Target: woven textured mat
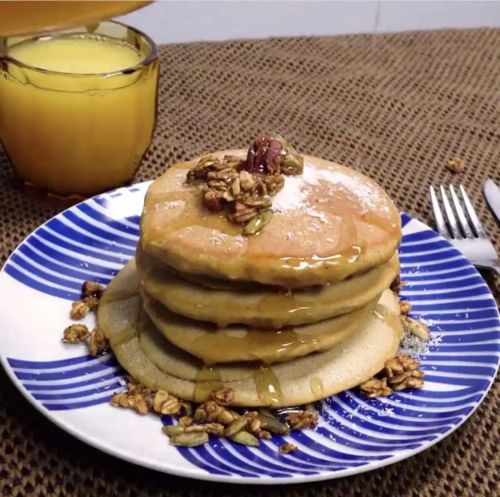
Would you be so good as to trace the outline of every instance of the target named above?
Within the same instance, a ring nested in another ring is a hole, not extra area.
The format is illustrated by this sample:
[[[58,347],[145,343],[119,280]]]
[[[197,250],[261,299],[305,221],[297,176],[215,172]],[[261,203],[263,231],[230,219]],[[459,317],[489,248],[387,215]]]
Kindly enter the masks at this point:
[[[288,138],[302,151],[349,165],[379,180],[401,209],[432,225],[428,189],[429,184],[464,182],[487,230],[499,248],[499,230],[479,190],[486,177],[500,178],[500,30],[472,30],[383,35],[369,35],[162,46],[161,50],[162,68],[159,121],[155,139],[138,173],[137,181],[155,177],[173,162],[215,149],[247,146],[258,130],[275,130]],[[109,457],[63,433],[35,411],[0,372],[0,496],[97,496],[101,497],[267,495],[270,489],[211,484],[189,481],[145,470]],[[374,472],[323,483],[273,488],[272,495],[304,497],[337,495],[366,497],[489,496],[498,495],[499,439],[498,413],[500,392],[498,382],[477,411],[458,431],[436,446],[411,459]],[[57,211],[55,207],[27,198],[13,187],[12,176],[5,157],[0,153],[0,264],[29,232]],[[467,170],[456,177],[444,167],[452,156],[463,158]],[[489,282],[498,299],[498,280]]]

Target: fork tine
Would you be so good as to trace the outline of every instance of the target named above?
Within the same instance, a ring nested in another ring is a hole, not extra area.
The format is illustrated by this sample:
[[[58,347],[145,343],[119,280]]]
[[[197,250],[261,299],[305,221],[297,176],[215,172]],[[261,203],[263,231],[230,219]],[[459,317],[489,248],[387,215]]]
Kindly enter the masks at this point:
[[[441,185],[440,188],[444,208],[448,223],[451,229],[452,234],[454,239],[458,239],[463,238],[458,227],[457,222],[450,203],[445,189],[443,185]]]
[[[486,234],[475,212],[475,210],[463,185],[459,185],[460,190],[463,198],[467,213],[478,236],[479,237],[486,237]]]
[[[472,238],[475,236],[471,228],[467,219],[464,211],[453,186],[454,185],[450,185],[449,189],[451,194],[453,204],[455,211],[456,211],[460,226],[465,234],[466,238]]]
[[[431,203],[438,231],[444,238],[449,238],[449,233],[447,229],[437,197],[433,186],[430,186]]]

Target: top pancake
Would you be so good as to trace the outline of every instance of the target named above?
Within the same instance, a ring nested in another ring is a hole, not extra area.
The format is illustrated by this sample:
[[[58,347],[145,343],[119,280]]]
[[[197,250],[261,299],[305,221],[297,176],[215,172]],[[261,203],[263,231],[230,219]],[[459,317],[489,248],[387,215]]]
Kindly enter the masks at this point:
[[[274,215],[268,225],[257,235],[246,237],[241,234],[242,226],[231,223],[223,215],[210,212],[202,204],[198,186],[185,184],[187,171],[198,163],[198,159],[174,165],[154,182],[147,193],[141,224],[141,243],[144,250],[170,266],[180,271],[231,280],[252,281],[291,288],[319,285],[341,280],[352,274],[380,265],[392,256],[400,240],[401,230],[399,213],[391,200],[376,182],[354,170],[319,158],[304,156],[304,171],[302,175],[285,177],[284,188],[272,199]],[[247,152],[243,150],[228,150],[210,154],[221,158],[225,155],[238,155],[243,159]]]

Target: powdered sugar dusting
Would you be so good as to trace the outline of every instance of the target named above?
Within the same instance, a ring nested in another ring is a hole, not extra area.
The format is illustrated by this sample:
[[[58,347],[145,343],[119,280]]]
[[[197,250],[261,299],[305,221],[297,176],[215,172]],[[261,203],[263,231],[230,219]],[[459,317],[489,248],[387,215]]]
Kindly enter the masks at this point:
[[[273,199],[273,209],[275,212],[284,213],[300,209],[304,209],[308,210],[308,206],[304,205],[313,187],[318,185],[322,182],[327,183],[331,189],[341,189],[358,198],[362,206],[366,210],[370,210],[381,204],[381,198],[379,190],[364,182],[362,178],[344,172],[317,168],[313,166],[306,164],[302,175],[293,176],[289,176],[285,178],[284,186]],[[320,217],[321,213],[311,208],[310,214],[314,217]]]
[[[169,201],[160,203],[154,205],[155,210],[167,210],[179,208],[184,207],[185,203],[185,201],[181,200],[171,200],[173,201]]]
[[[411,333],[405,330],[404,336],[401,342],[399,352],[410,356],[414,358],[417,358],[428,353],[430,347],[438,345],[442,340],[442,335],[434,332],[431,332],[429,341],[423,341],[421,340]]]

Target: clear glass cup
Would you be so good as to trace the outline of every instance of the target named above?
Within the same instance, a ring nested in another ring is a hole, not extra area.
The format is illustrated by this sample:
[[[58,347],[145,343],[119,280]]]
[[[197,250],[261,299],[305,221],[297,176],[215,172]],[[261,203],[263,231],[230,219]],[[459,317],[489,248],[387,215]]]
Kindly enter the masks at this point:
[[[151,141],[156,122],[158,70],[157,47],[148,36],[130,27],[114,21],[106,21],[97,24],[69,29],[37,37],[13,37],[0,39],[0,140],[19,179],[27,186],[62,197],[86,196],[125,184],[130,181]],[[35,45],[53,41],[54,58],[67,59],[62,71],[37,67]],[[121,67],[123,55],[132,56],[128,49],[133,50],[133,64]],[[26,55],[18,56],[27,50],[35,61],[26,62]],[[84,57],[88,57],[83,70],[79,65]],[[91,58],[87,51],[90,45],[95,56]],[[112,70],[103,70],[107,63],[113,66]]]

